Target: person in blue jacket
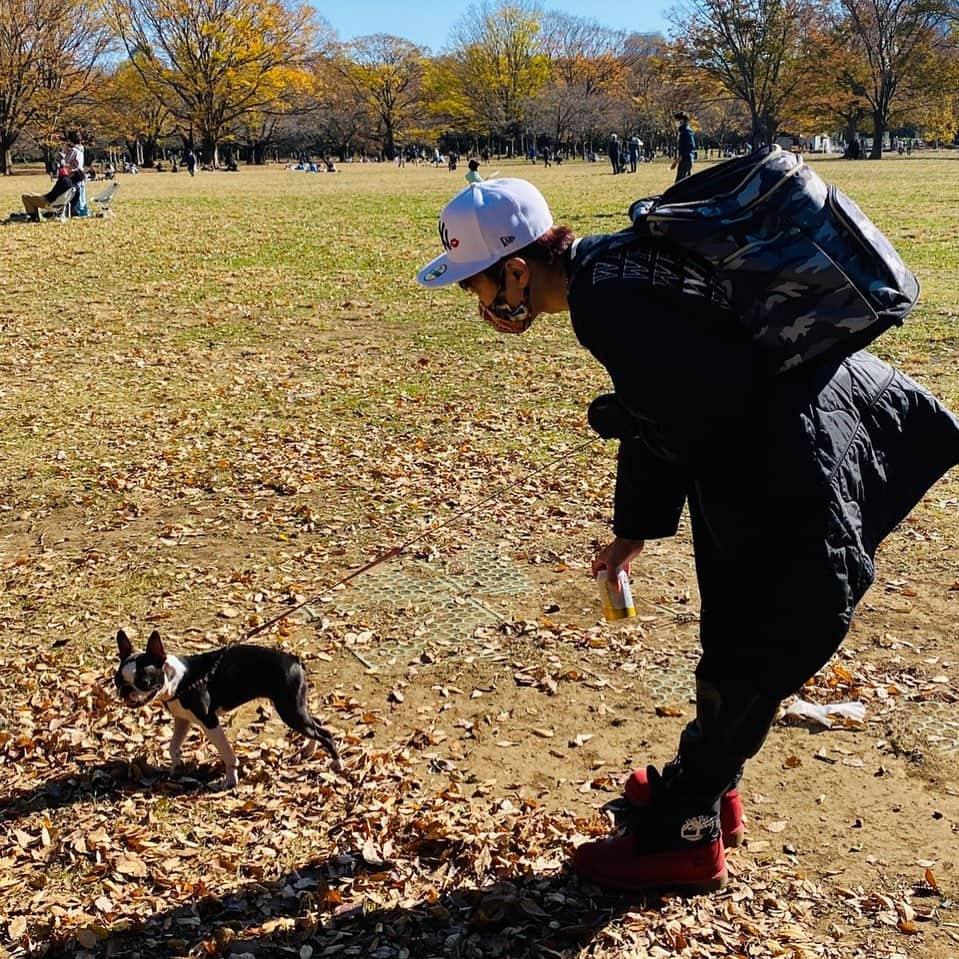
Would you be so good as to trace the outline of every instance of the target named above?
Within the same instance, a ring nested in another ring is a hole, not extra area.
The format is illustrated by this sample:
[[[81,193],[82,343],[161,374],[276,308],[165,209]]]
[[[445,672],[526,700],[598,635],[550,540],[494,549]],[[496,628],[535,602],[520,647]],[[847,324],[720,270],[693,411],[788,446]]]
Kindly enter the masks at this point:
[[[675,183],[691,175],[693,162],[695,158],[696,146],[695,137],[689,125],[689,115],[684,112],[679,112],[673,115],[678,124],[678,135],[676,151],[676,155],[671,165],[671,169],[677,170]]]
[[[676,757],[662,769],[639,769],[628,778],[620,808],[626,830],[576,848],[572,863],[580,873],[605,888],[636,891],[652,888],[717,889],[726,881],[724,842],[735,842],[743,833],[737,787],[745,762],[758,752],[782,702],[828,661],[845,637],[857,604],[873,581],[875,548],[943,474],[959,461],[959,421],[924,388],[870,353],[823,356],[783,375],[760,371],[753,344],[695,261],[652,240],[606,252],[608,237],[575,238],[569,228],[555,225],[544,197],[525,180],[499,179],[470,186],[447,204],[439,219],[444,252],[421,270],[417,281],[430,288],[456,283],[478,299],[481,317],[503,333],[522,333],[541,315],[569,311],[574,335],[608,371],[614,390],[591,404],[589,422],[603,437],[619,439],[612,540],[593,558],[592,572],[626,570],[641,558],[645,540],[675,535],[684,506],[688,506],[701,600],[701,657],[696,670],[696,717],[682,732]]]

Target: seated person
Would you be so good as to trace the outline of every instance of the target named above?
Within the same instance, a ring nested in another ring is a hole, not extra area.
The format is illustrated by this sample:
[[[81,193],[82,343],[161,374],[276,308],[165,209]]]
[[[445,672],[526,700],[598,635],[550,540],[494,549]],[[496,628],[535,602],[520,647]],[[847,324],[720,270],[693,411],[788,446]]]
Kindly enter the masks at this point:
[[[84,175],[82,171],[76,171],[71,175],[66,167],[60,167],[57,179],[50,191],[41,195],[25,194],[21,197],[26,212],[34,222],[39,222],[41,211],[49,208],[50,204],[59,197],[65,194],[83,180]]]
[[[338,171],[333,160],[332,157],[326,157],[325,161],[326,173],[334,173]]]

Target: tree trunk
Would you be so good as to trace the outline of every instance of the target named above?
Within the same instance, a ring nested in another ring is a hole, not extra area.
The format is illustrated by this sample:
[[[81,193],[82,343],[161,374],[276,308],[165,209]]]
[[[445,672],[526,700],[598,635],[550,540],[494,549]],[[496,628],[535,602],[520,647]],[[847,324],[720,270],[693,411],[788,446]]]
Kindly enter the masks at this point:
[[[202,162],[210,166],[214,169],[219,168],[219,162],[218,143],[212,136],[204,136],[202,140]]]
[[[19,135],[0,135],[0,174],[5,175],[13,175],[12,151],[12,147]]]
[[[885,119],[881,112],[873,111],[873,141],[869,159],[877,160],[881,160],[882,156],[882,148],[885,131]]]

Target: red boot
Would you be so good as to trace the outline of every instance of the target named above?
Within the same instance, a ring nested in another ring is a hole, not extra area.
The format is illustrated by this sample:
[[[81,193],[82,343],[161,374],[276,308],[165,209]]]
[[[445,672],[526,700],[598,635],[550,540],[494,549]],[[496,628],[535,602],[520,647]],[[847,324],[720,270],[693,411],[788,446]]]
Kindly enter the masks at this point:
[[[584,843],[574,851],[572,865],[580,875],[605,889],[619,891],[674,890],[689,894],[714,891],[723,887],[728,879],[722,843],[714,817],[693,816],[675,824],[680,836],[679,841],[670,841],[668,830],[643,830],[638,834],[631,831],[608,839]],[[715,838],[701,838],[704,828],[714,834]],[[649,840],[660,839],[651,849]],[[668,848],[662,848],[664,838]]]
[[[720,807],[720,821],[723,843],[726,848],[736,848],[742,844],[745,831],[743,823],[742,803],[738,789],[734,788],[723,795]],[[650,786],[646,768],[635,770],[626,781],[624,791],[625,799],[635,807],[644,807],[650,803]]]

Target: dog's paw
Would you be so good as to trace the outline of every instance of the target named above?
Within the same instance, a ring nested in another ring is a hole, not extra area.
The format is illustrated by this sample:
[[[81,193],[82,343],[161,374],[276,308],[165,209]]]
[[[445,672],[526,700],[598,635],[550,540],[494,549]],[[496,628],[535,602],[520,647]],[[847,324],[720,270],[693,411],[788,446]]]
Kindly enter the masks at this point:
[[[223,791],[230,790],[236,787],[238,782],[237,772],[232,771],[227,773],[221,781],[215,785],[214,789],[217,791]]]

